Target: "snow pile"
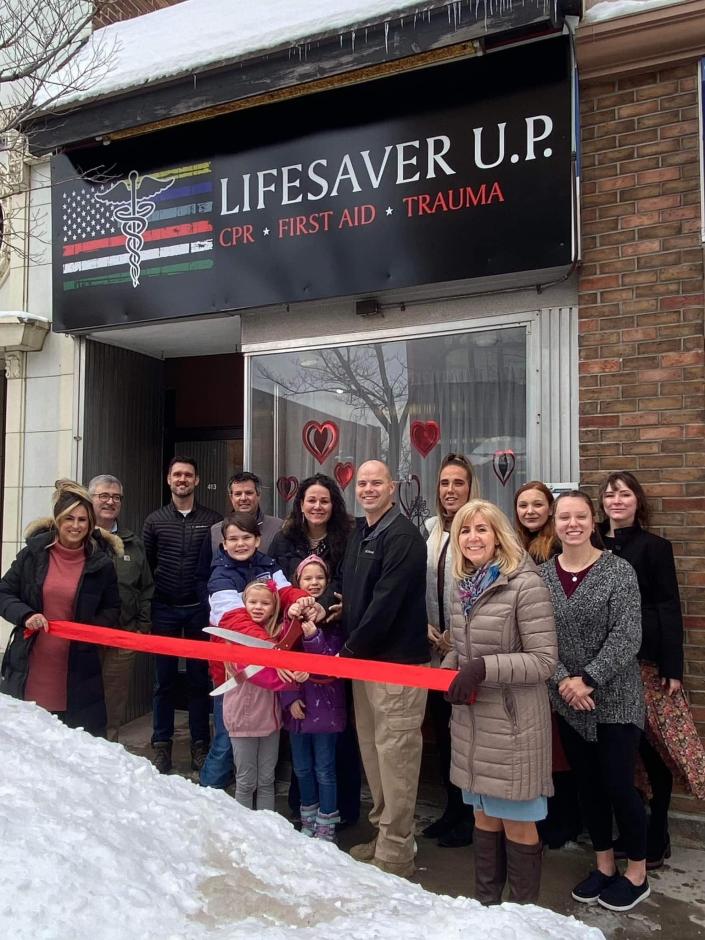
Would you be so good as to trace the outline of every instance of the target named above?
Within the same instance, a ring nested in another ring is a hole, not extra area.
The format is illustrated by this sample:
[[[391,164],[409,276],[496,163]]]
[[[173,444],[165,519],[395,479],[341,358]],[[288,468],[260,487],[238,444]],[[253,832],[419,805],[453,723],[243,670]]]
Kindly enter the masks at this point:
[[[365,39],[365,25],[400,19],[413,27],[417,18],[444,6],[436,0],[261,0],[251,3],[239,0],[185,0],[172,6],[97,30],[67,69],[58,74],[51,88],[46,88],[38,97],[39,106],[63,89],[58,105],[96,98],[179,75],[292,46],[294,55],[304,57],[308,42],[340,33],[341,48],[352,50]],[[511,9],[512,0],[457,0],[447,3],[449,21],[458,24],[484,18],[488,10]],[[523,0],[543,10],[549,0]]]
[[[633,14],[646,12],[659,7],[677,4],[684,0],[603,0],[590,8],[581,21],[581,25],[589,25]]]
[[[39,707],[0,695],[0,843],[2,850],[0,889],[0,936],[16,939],[69,938],[73,940],[123,940],[127,938],[177,940],[268,940],[296,936],[303,940],[395,938],[511,940],[541,938],[600,940],[602,932],[538,907],[509,905],[487,909],[470,900],[436,896],[417,886],[354,861],[334,846],[307,839],[274,813],[246,811],[222,791],[204,790],[179,777],[160,777],[146,759],[132,756],[121,747],[68,729]]]

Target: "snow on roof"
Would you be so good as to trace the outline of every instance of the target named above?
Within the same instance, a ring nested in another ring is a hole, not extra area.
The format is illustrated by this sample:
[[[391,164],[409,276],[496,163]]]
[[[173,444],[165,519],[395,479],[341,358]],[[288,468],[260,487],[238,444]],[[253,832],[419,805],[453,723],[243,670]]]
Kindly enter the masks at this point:
[[[339,33],[341,44],[350,49],[364,40],[364,26],[406,17],[415,20],[433,9],[447,7],[449,20],[457,24],[484,18],[487,14],[511,9],[511,0],[343,0],[185,0],[172,6],[97,30],[67,69],[57,75],[54,84],[38,101],[40,105],[54,97],[57,89],[66,88],[59,101],[60,106],[100,97],[228,62],[302,44]],[[521,0],[545,11],[553,0]],[[97,70],[91,66],[97,59],[100,65]]]
[[[645,12],[651,9],[683,2],[683,0],[603,0],[590,8],[581,21],[581,25],[589,25],[633,14]]]
[[[301,836],[281,815],[244,809],[223,791],[203,789],[182,778],[160,776],[147,759],[133,756],[120,746],[68,728],[41,708],[0,694],[0,751],[3,767],[1,791],[2,875],[0,882],[0,935],[18,940],[65,936],[77,940],[159,940],[170,937],[185,940],[276,940],[295,936],[307,940],[336,940],[341,937],[404,940],[466,940],[470,936],[493,940],[605,940],[600,930],[535,906],[481,907],[476,901],[435,895],[416,885],[355,861],[334,846]]]

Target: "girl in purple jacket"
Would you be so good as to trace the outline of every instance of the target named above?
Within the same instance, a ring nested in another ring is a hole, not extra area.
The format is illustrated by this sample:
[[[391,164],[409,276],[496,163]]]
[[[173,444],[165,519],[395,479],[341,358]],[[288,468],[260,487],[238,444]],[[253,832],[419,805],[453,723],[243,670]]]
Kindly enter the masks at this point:
[[[336,737],[346,726],[345,690],[343,681],[311,677],[294,691],[280,692],[284,728],[289,732],[293,769],[298,781],[301,798],[301,831],[306,835],[334,842],[336,825],[340,820],[337,801],[336,761]],[[333,624],[323,629],[309,622],[303,622],[303,648],[305,652],[336,656],[342,646],[345,638]],[[329,579],[328,566],[318,555],[310,555],[301,562],[296,570],[295,583],[316,599],[325,591]]]

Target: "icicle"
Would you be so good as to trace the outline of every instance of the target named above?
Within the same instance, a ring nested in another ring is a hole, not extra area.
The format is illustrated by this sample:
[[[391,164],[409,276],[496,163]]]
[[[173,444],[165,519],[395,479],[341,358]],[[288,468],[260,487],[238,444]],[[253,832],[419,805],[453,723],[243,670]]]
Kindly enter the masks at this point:
[[[355,29],[351,30],[351,49],[354,53],[355,47],[355,42],[356,34]]]
[[[384,26],[385,53],[388,54],[389,50],[388,40],[389,32],[389,21],[385,21]]]

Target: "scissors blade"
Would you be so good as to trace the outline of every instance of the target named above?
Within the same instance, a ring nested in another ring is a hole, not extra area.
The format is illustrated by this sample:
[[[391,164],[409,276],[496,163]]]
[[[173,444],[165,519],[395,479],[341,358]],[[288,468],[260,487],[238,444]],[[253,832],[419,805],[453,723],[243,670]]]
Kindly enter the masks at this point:
[[[272,649],[275,645],[273,642],[260,639],[249,635],[219,627],[213,626],[204,627],[204,632],[227,640],[233,643],[260,648]]]
[[[234,677],[228,679],[210,692],[210,696],[214,697],[225,694],[228,691],[236,687],[237,683]]]

